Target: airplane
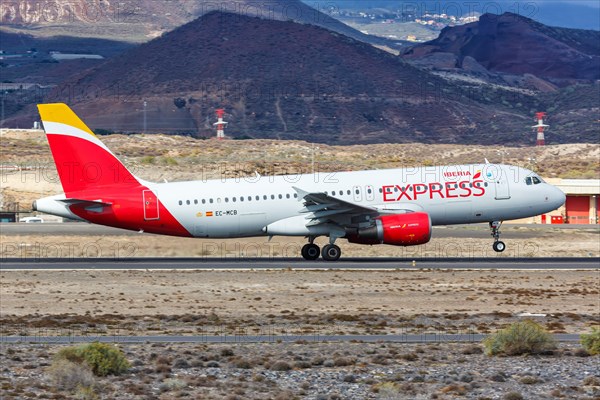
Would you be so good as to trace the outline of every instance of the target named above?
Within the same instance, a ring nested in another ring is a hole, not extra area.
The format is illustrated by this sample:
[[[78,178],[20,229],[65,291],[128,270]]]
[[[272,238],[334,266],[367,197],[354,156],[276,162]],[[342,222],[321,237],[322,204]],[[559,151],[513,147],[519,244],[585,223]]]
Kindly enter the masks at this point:
[[[272,176],[254,176],[242,179],[212,180],[154,183],[145,181],[133,175],[66,104],[39,104],[38,108],[64,193],[37,200],[33,203],[33,210],[76,220],[147,233],[196,238],[227,238],[289,236],[304,237],[309,242],[302,247],[301,254],[304,259],[334,261],[341,257],[341,249],[336,244],[338,239],[365,245],[413,246],[430,242],[432,226],[488,222],[490,226],[494,250],[501,253],[507,247],[500,239],[500,227],[503,221],[535,216],[555,210],[565,203],[565,194],[530,170],[516,166],[488,163],[463,165]],[[328,237],[330,242],[321,249],[314,241],[319,237]]]

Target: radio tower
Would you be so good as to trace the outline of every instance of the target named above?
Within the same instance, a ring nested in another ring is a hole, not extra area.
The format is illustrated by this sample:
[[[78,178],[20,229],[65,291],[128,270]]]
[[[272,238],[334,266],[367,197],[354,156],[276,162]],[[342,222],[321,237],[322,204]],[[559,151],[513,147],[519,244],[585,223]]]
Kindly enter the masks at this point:
[[[217,127],[217,137],[220,141],[221,140],[225,138],[224,130],[228,123],[223,120],[223,118],[225,111],[224,109],[216,109],[216,115],[218,120],[216,123],[212,124]]]
[[[543,123],[543,119],[546,114],[545,112],[540,112],[536,113],[536,120],[539,123],[531,128],[537,128],[537,138],[536,145],[539,146],[544,146],[545,144],[545,139],[544,132],[545,128],[549,127],[550,126]]]

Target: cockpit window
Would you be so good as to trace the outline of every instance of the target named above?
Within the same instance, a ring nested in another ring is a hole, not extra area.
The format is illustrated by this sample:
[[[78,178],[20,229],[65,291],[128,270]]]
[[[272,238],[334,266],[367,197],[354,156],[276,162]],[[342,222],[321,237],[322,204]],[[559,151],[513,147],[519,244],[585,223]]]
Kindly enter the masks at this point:
[[[536,176],[530,176],[525,179],[525,183],[528,185],[536,185],[544,182],[540,177]]]

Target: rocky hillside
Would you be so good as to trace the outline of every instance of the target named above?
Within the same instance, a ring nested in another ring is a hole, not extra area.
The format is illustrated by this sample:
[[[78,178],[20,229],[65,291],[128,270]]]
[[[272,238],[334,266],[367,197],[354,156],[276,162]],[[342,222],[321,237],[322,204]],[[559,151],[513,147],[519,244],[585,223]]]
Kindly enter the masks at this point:
[[[327,15],[330,4],[314,2],[316,9],[299,0],[223,0],[219,1],[207,0],[103,0],[99,1],[79,0],[56,0],[50,1],[30,0],[0,1],[0,20],[3,25],[27,27],[34,27],[36,31],[46,31],[63,35],[73,33],[83,37],[124,38],[131,41],[144,41],[180,26],[210,12],[217,11],[227,12],[249,17],[257,17],[268,20],[292,21],[324,27],[330,30],[376,45],[395,47],[398,45],[393,41],[364,34]]]
[[[114,131],[141,132],[144,126],[143,101],[147,102],[145,131],[213,135],[214,108],[226,107],[230,135],[263,138],[301,139],[340,144],[388,142],[464,142],[495,143],[501,141],[496,131],[503,128],[506,137],[518,143],[525,142],[520,130],[530,125],[529,117],[520,110],[507,106],[516,94],[477,86],[470,90],[463,84],[454,84],[411,66],[399,58],[366,44],[313,25],[245,17],[233,14],[214,12],[67,80],[45,101],[66,101],[73,105],[93,127]],[[536,99],[522,95],[520,106],[528,109]]]
[[[476,22],[460,26],[445,28],[437,39],[426,43],[417,45],[404,51],[403,57],[410,60],[417,60],[420,64],[442,69],[459,68],[473,71],[479,68],[492,72],[516,75],[530,74],[560,85],[569,84],[576,80],[600,80],[600,31],[549,27],[524,17],[509,12],[502,15],[485,14]]]

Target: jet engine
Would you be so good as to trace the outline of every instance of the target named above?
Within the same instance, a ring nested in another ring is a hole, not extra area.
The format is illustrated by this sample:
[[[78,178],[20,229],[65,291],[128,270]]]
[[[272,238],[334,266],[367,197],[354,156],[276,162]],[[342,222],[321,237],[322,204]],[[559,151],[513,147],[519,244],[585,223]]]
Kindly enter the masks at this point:
[[[374,220],[374,224],[368,227],[355,229],[347,229],[346,238],[350,243],[365,244],[386,244],[400,246],[410,246],[424,244],[430,241],[432,230],[431,219],[427,213],[421,212],[411,212],[411,213],[391,215],[379,217]]]

